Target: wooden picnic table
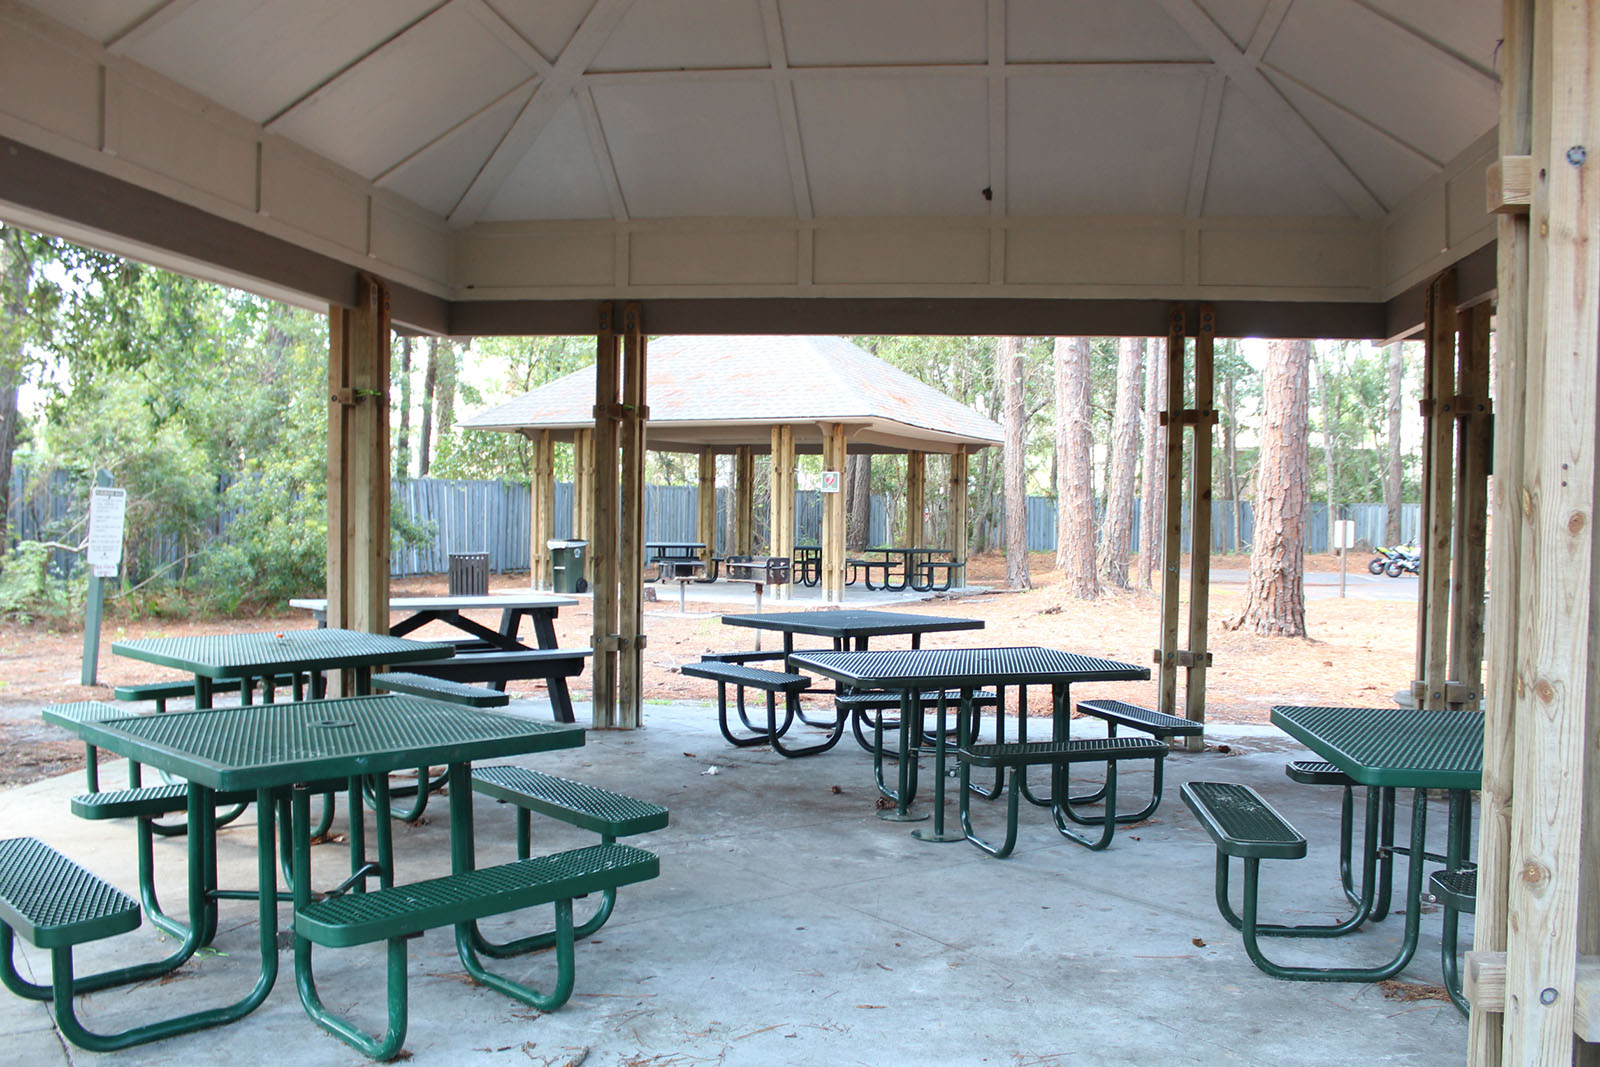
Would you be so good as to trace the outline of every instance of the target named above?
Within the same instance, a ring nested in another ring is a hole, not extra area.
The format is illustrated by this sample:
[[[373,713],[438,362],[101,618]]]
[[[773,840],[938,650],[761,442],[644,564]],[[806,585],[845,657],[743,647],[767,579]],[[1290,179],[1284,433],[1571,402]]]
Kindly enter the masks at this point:
[[[572,648],[570,657],[550,656],[559,646],[554,624],[561,608],[575,606],[580,602],[572,597],[527,591],[471,595],[390,597],[390,614],[405,612],[405,617],[390,626],[390,635],[396,637],[410,634],[431,622],[439,621],[469,636],[470,641],[452,643],[458,658],[448,666],[436,665],[418,671],[431,676],[486,683],[502,693],[509,679],[540,679],[546,683],[555,721],[569,723],[575,721],[567,678],[583,668],[571,658],[588,656],[587,650]],[[292,598],[290,606],[312,612],[320,627],[325,622],[327,601],[322,598]],[[499,629],[490,628],[464,615],[469,611],[499,611]],[[523,619],[531,623],[536,644],[529,646],[519,635]],[[469,658],[482,653],[544,653],[540,655],[493,656],[475,660]]]

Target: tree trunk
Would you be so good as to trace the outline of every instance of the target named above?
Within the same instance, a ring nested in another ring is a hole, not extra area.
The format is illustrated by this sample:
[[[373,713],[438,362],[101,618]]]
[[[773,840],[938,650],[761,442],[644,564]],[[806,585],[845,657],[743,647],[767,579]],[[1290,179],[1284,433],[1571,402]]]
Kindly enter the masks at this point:
[[[435,440],[442,440],[452,433],[459,359],[459,354],[455,340],[445,340],[441,346],[439,364],[436,376],[434,414]]]
[[[1306,635],[1304,612],[1304,536],[1307,493],[1310,342],[1302,341],[1269,341],[1264,384],[1265,425],[1263,429],[1255,495],[1256,517],[1247,601],[1239,623],[1257,634],[1302,637]]]
[[[396,478],[403,479],[409,475],[410,447],[411,370],[413,339],[409,334],[400,338],[399,353],[400,371],[399,375],[398,430],[394,457]]]
[[[1099,574],[1106,582],[1119,589],[1129,588],[1129,562],[1133,515],[1135,474],[1139,450],[1139,393],[1145,346],[1144,338],[1122,338],[1119,343],[1116,403],[1112,429],[1111,456],[1107,479],[1105,528],[1100,551]]]
[[[1336,503],[1337,464],[1335,443],[1336,423],[1337,419],[1333,397],[1334,384],[1330,379],[1327,363],[1328,357],[1325,350],[1315,361],[1324,427],[1323,431],[1326,484],[1326,516],[1328,543],[1330,551],[1335,543],[1335,530],[1338,517]]]
[[[1166,455],[1160,427],[1160,414],[1166,403],[1166,339],[1152,339],[1146,364],[1145,383],[1144,441],[1141,477],[1141,488],[1138,585],[1145,589],[1154,589],[1153,580],[1164,520],[1162,516],[1166,475]]]
[[[1222,432],[1224,457],[1224,488],[1230,511],[1229,543],[1231,552],[1237,554],[1241,546],[1239,514],[1240,482],[1238,468],[1237,445],[1237,415],[1236,384],[1234,376],[1230,373],[1224,377],[1222,382],[1223,404]]]
[[[1000,337],[996,347],[997,373],[1003,388],[1004,477],[1006,585],[1014,590],[1031,588],[1027,551],[1026,481],[1024,367],[1019,339],[1015,337]]]
[[[418,453],[418,477],[427,477],[429,471],[433,424],[433,407],[438,375],[439,353],[439,338],[429,338],[429,352],[425,373],[421,401],[421,417]]]
[[[870,543],[871,499],[871,456],[863,454],[847,455],[845,477],[846,507],[846,548],[851,551],[858,552],[867,548]]]
[[[1057,375],[1058,419],[1065,410],[1065,447],[1061,460],[1062,484],[1059,495],[1059,505],[1066,518],[1066,559],[1062,568],[1064,586],[1079,599],[1094,599],[1101,593],[1096,569],[1091,416],[1091,351],[1088,337],[1056,338],[1055,355]]]
[[[1398,342],[1388,345],[1387,446],[1387,461],[1383,481],[1383,494],[1386,511],[1384,539],[1386,545],[1392,546],[1400,543],[1403,537],[1401,519],[1403,480],[1403,469],[1401,445],[1401,419],[1404,364],[1402,345]]]
[[[9,523],[14,456],[19,437],[19,393],[24,363],[24,317],[27,312],[27,295],[31,280],[31,263],[22,244],[20,230],[4,225],[0,230],[0,312],[4,317],[0,322],[0,569],[10,548]]]

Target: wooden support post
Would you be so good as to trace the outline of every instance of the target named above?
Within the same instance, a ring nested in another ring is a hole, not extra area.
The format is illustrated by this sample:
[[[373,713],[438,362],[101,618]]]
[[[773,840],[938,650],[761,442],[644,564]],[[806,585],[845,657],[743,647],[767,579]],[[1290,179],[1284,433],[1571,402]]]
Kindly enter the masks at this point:
[[[959,447],[950,456],[949,493],[948,506],[948,544],[954,560],[963,563],[967,562],[969,550],[969,491],[970,457],[965,449]],[[958,571],[954,585],[961,587],[966,585],[965,566]]]
[[[1207,634],[1210,583],[1212,474],[1212,441],[1216,415],[1214,399],[1214,363],[1215,311],[1207,303],[1199,309],[1199,329],[1195,344],[1193,441],[1190,498],[1191,526],[1191,564],[1185,714],[1190,721],[1203,724],[1205,720],[1205,685],[1209,662]],[[1192,752],[1204,751],[1203,737],[1187,738],[1187,749]]]
[[[1540,2],[1533,9],[1532,150],[1535,178],[1530,215],[1523,480],[1519,509],[1523,524],[1515,654],[1492,664],[1491,673],[1514,673],[1514,761],[1508,877],[1506,1008],[1502,1052],[1504,1064],[1565,1064],[1573,1061],[1578,955],[1596,953],[1600,924],[1594,905],[1600,886],[1600,762],[1592,756],[1600,742],[1600,709],[1596,709],[1600,648],[1595,617],[1596,402],[1600,339],[1600,200],[1595,194],[1600,106],[1600,38],[1591,4]]]
[[[1184,365],[1187,333],[1186,316],[1182,306],[1174,305],[1169,312],[1169,330],[1166,347],[1167,369],[1167,409],[1163,416],[1166,439],[1166,479],[1162,568],[1162,609],[1161,644],[1157,651],[1158,673],[1157,708],[1164,713],[1177,715],[1177,674],[1179,645],[1180,583],[1183,482],[1183,422],[1180,415],[1185,407]]]
[[[572,532],[574,538],[592,543],[594,539],[593,517],[594,513],[594,431],[590,429],[580,429],[575,431],[573,446],[574,480]]]
[[[735,450],[734,475],[735,515],[733,553],[745,555],[753,554],[754,469],[752,449],[747,446],[738,446]]]
[[[832,603],[843,602],[845,581],[845,502],[842,490],[847,451],[845,427],[839,423],[822,424],[823,440],[823,471],[838,472],[841,491],[822,493],[823,513],[821,535],[822,573],[822,587],[825,600]]]
[[[389,456],[390,298],[388,288],[374,276],[360,274],[354,307],[330,306],[327,504],[327,626],[377,633],[388,633],[388,595],[390,560],[390,477]]]
[[[1452,531],[1453,459],[1457,301],[1456,277],[1453,269],[1437,277],[1429,287],[1426,304],[1426,354],[1422,410],[1424,430],[1420,543],[1422,558],[1419,580],[1417,678],[1421,685],[1412,687],[1419,708],[1445,709],[1448,668]]]
[[[919,451],[907,452],[905,492],[906,547],[921,547],[924,542],[924,515],[926,507],[926,454]]]
[[[623,308],[622,414],[619,423],[621,462],[620,498],[622,503],[618,527],[617,570],[620,589],[618,617],[619,701],[616,725],[626,730],[641,726],[644,687],[642,652],[644,644],[642,616],[646,428],[648,417],[647,376],[647,338],[643,330],[641,305],[632,301]]]
[[[793,560],[795,537],[795,457],[793,426],[779,425],[770,429],[771,446],[769,555]],[[775,586],[774,594],[777,599],[786,600],[790,598],[791,585]]]
[[[1492,599],[1489,608],[1487,643],[1488,656],[1482,789],[1480,795],[1477,898],[1474,928],[1474,952],[1504,953],[1507,945],[1513,784],[1516,748],[1514,707],[1518,684],[1517,645],[1522,546],[1525,528],[1522,511],[1529,297],[1529,217],[1525,214],[1498,214],[1497,327],[1495,350],[1496,413],[1494,427]],[[1534,0],[1506,0],[1503,15],[1499,149],[1502,155],[1525,155],[1531,151],[1531,82]],[[1502,1067],[1503,1014],[1474,1009],[1469,1018],[1469,1062],[1487,1067]]]
[[[1492,429],[1489,382],[1491,308],[1486,301],[1459,313],[1459,366],[1455,412],[1458,429],[1450,613],[1448,678],[1455,683],[1462,700],[1454,706],[1477,710],[1481,707],[1487,558],[1488,478],[1492,454]]]
[[[618,338],[612,303],[602,303],[597,336],[596,395],[594,412],[592,536],[589,551],[590,581],[593,601],[592,718],[594,728],[610,728],[617,725],[617,685],[619,628],[617,596],[618,592],[618,430],[616,420],[619,409],[618,379],[619,365]]]
[[[702,449],[698,457],[697,511],[696,539],[706,546],[700,555],[709,568],[710,558],[715,554],[716,514],[716,452],[708,447]]]
[[[524,431],[530,442],[532,453],[532,474],[530,488],[530,587],[536,590],[548,590],[553,588],[553,574],[548,542],[554,535],[554,444],[551,433],[547,428],[536,432]]]

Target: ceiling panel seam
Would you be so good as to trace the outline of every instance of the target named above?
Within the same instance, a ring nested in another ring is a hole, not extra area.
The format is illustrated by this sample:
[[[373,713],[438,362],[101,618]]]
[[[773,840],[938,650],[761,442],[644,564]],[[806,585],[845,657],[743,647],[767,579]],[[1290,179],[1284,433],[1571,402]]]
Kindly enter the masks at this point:
[[[1382,204],[1342,157],[1334,150],[1266,78],[1255,62],[1237,48],[1228,37],[1193,0],[1157,0],[1161,5],[1217,65],[1252,101],[1290,142],[1292,147],[1311,164],[1311,168],[1352,211],[1367,221],[1380,220],[1387,214]]]
[[[123,53],[128,47],[166,25],[199,0],[167,0],[167,2],[146,13],[105,41],[103,46],[109,51]]]
[[[629,217],[625,199],[592,93],[587,86],[580,85],[573,93],[593,156],[607,197],[609,210],[616,221],[627,221]]]
[[[370,180],[373,184],[380,185],[404,168],[481,117],[499,106],[508,99],[520,95],[531,97],[532,89],[540,79],[535,75],[524,80],[472,112],[424,144],[380,172]]]
[[[1006,73],[1007,54],[1005,0],[988,0],[987,11],[988,171],[988,183],[982,194],[988,199],[990,220],[1004,220],[1007,210],[1008,188],[1007,152],[1008,148],[1008,115]],[[1006,231],[1002,225],[992,225],[989,234],[989,282],[995,285],[1003,285],[1005,281]]]
[[[1209,179],[1220,120],[1222,101],[1227,78],[1219,69],[1208,76],[1199,124],[1197,128],[1185,206],[1185,218],[1194,219],[1200,216]]]
[[[1433,50],[1438,52],[1464,67],[1493,85],[1498,86],[1500,79],[1491,66],[1480,62],[1411,25],[1367,0],[1348,0],[1383,20]]]
[[[329,87],[353,72],[357,68],[448,8],[456,0],[443,1],[368,49],[309,89],[262,123],[264,129],[271,129],[292,112],[315,99]]]
[[[1252,63],[1259,64],[1286,17],[1294,0],[1273,0],[1266,9],[1253,32],[1244,53]]]
[[[1446,161],[1437,159],[1410,141],[1347,106],[1299,78],[1269,63],[1262,63],[1261,69],[1276,77],[1292,84],[1369,129],[1397,147],[1402,149],[1437,170],[1443,169]]]
[[[814,213],[793,85],[789,72],[786,41],[776,0],[762,0],[760,9],[767,46],[774,93],[776,97],[791,182],[792,198],[798,219],[812,219]]]
[[[602,48],[633,0],[597,0],[554,64],[550,73],[544,80],[475,176],[449,217],[451,226],[461,228],[476,222],[502,184],[523,159],[582,77],[585,70]]]

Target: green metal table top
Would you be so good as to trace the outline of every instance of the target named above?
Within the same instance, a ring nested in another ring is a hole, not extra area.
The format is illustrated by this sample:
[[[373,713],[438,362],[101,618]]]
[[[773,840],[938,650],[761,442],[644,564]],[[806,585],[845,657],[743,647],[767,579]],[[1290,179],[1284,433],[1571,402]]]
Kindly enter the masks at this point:
[[[810,651],[791,654],[789,662],[858,688],[882,689],[978,687],[992,685],[1024,685],[1148,679],[1151,671],[1143,666],[1034,646],[1014,647],[844,652]]]
[[[921,615],[887,611],[837,609],[828,610],[721,616],[723,624],[797,634],[842,638],[900,635],[984,628],[984,621],[979,619]]]
[[[216,790],[256,789],[430,765],[466,762],[584,745],[583,728],[406,696],[386,695],[299,703],[283,703],[84,722],[78,730],[84,741]]]
[[[309,629],[270,632],[143,639],[115,642],[111,647],[114,654],[167,666],[209,678],[259,677],[264,675],[300,671],[349,669],[444,658],[454,654],[454,645],[339,629]]]
[[[1479,712],[1383,708],[1359,708],[1312,706],[1276,706],[1271,709],[1271,721],[1361,784],[1400,788],[1481,789],[1484,716]]]

